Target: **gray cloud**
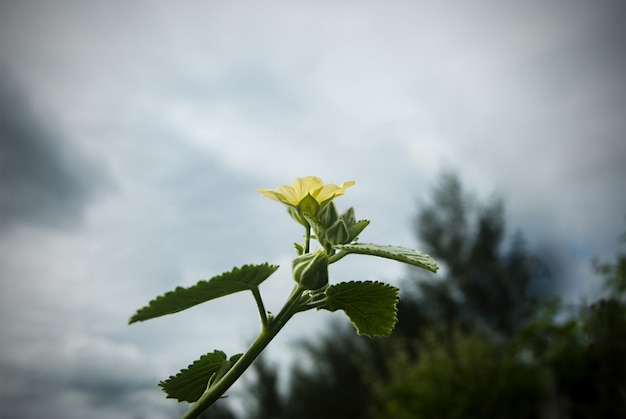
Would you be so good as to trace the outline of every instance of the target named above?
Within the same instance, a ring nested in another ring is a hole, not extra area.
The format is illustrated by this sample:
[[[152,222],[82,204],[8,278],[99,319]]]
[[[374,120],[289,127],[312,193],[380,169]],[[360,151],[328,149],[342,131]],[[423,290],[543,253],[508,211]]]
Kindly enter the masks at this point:
[[[98,372],[67,359],[60,366],[50,365],[61,360],[49,358],[44,362],[36,362],[29,366],[20,366],[10,363],[0,362],[0,372],[4,381],[0,395],[0,403],[2,407],[2,417],[6,419],[15,419],[27,417],[43,417],[52,419],[125,417],[123,418],[140,417],[147,412],[153,410],[155,402],[162,407],[167,407],[167,404],[152,400],[148,401],[146,394],[155,393],[157,378],[136,374],[136,368],[126,364],[126,374],[120,374],[120,365],[108,364],[109,372],[102,368]],[[93,358],[92,362],[103,364],[109,360]],[[177,416],[162,412],[163,416],[150,416],[166,418]]]
[[[79,152],[73,150],[49,121],[37,114],[26,97],[6,71],[0,71],[0,230],[5,230],[23,224],[31,224],[55,227],[74,227],[80,224],[84,208],[93,196],[96,188],[96,171],[88,167]]]

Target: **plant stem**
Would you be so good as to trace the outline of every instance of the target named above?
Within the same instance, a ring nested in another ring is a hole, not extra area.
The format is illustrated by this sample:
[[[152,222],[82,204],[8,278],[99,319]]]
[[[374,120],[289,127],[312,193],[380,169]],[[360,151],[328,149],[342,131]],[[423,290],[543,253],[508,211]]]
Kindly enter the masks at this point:
[[[304,290],[296,284],[286,303],[276,317],[270,320],[267,327],[262,329],[259,335],[248,349],[226,374],[208,388],[205,392],[190,408],[180,419],[194,419],[198,417],[230,388],[252,363],[292,316],[297,312],[302,311],[299,303]]]
[[[328,258],[328,263],[330,264],[335,262],[339,260],[349,254],[350,253],[343,250],[340,251],[340,252],[333,255]]]
[[[259,288],[258,287],[254,287],[251,291],[255,299],[258,309],[261,320],[262,326],[262,330],[263,330],[267,329],[268,325],[267,313],[264,307],[264,304],[261,297]]]
[[[311,230],[310,226],[306,226],[308,227],[305,227],[305,243],[304,254],[309,253],[310,247],[310,239],[311,235],[310,234]]]

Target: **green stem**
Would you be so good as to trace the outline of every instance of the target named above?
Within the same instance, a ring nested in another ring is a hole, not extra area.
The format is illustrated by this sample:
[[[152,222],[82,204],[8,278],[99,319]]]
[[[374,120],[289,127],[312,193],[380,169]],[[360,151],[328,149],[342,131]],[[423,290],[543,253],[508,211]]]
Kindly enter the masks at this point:
[[[262,326],[262,330],[266,330],[268,326],[268,322],[267,315],[258,287],[253,287],[255,288],[251,289],[253,295],[255,299],[258,309],[261,320]]]
[[[305,243],[304,254],[309,253],[310,247],[310,239],[311,235],[310,234],[311,230],[310,226],[306,226],[308,227],[305,227]]]
[[[343,250],[341,250],[341,251],[333,255],[328,258],[328,263],[330,264],[335,262],[339,260],[349,254],[350,253]]]
[[[259,335],[249,348],[227,373],[209,387],[205,392],[190,408],[180,419],[194,419],[198,417],[230,388],[252,363],[277,334],[291,317],[297,312],[302,311],[299,303],[304,290],[296,285],[284,306],[275,318],[270,320],[267,328],[263,328]]]

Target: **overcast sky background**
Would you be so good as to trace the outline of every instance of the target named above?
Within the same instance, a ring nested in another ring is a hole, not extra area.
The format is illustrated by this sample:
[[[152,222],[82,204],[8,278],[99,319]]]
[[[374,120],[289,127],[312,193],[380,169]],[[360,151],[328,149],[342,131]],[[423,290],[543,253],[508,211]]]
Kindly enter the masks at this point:
[[[340,209],[354,205],[358,217],[372,220],[361,240],[420,248],[409,229],[419,201],[424,201],[442,170],[455,169],[468,189],[484,199],[498,193],[505,201],[510,231],[521,228],[533,249],[549,249],[564,267],[563,295],[570,299],[597,295],[600,279],[591,273],[590,258],[614,256],[626,212],[626,48],[626,12],[623,2],[422,2],[418,1],[164,2],[41,2],[0,0],[0,418],[172,418],[181,409],[165,398],[155,384],[214,348],[233,354],[244,350],[259,329],[255,304],[247,292],[174,315],[127,327],[128,317],[155,296],[247,263],[271,262],[282,266],[261,288],[269,309],[276,311],[291,288],[290,261],[301,231],[279,204],[260,197],[255,188],[289,183],[296,176],[316,175],[331,183],[357,181],[337,203]],[[397,263],[353,256],[332,267],[331,280],[373,279],[396,282],[406,271]],[[309,312],[296,317],[269,348],[270,355],[286,354],[295,339],[340,314]]]

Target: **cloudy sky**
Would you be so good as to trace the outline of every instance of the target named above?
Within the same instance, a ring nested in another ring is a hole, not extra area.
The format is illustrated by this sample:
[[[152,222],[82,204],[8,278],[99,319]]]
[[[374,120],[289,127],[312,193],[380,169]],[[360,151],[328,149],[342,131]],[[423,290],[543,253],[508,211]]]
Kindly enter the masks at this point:
[[[564,267],[563,295],[570,299],[597,295],[600,279],[591,275],[590,258],[614,256],[626,212],[626,82],[626,10],[622,2],[520,2],[324,1],[218,2],[214,1],[46,2],[0,0],[0,415],[4,418],[172,418],[181,408],[165,399],[155,384],[210,350],[241,353],[259,329],[255,305],[249,294],[236,295],[172,316],[127,327],[128,316],[155,296],[180,285],[188,286],[239,265],[268,261],[283,266],[261,289],[269,309],[276,311],[291,288],[289,268],[293,244],[302,233],[278,204],[260,197],[255,188],[288,183],[296,176],[316,175],[331,183],[354,179],[357,184],[336,202],[340,208],[355,206],[358,217],[373,220],[362,238],[370,242],[419,247],[409,229],[415,211],[443,170],[455,169],[468,189],[485,198],[497,194],[505,199],[510,229],[520,228],[535,249],[549,249]],[[405,268],[384,260],[369,261],[354,256],[333,267],[334,280],[367,279],[397,281]],[[322,328],[324,321],[340,314],[310,312],[298,316],[268,349],[271,354],[287,353],[295,338]]]

